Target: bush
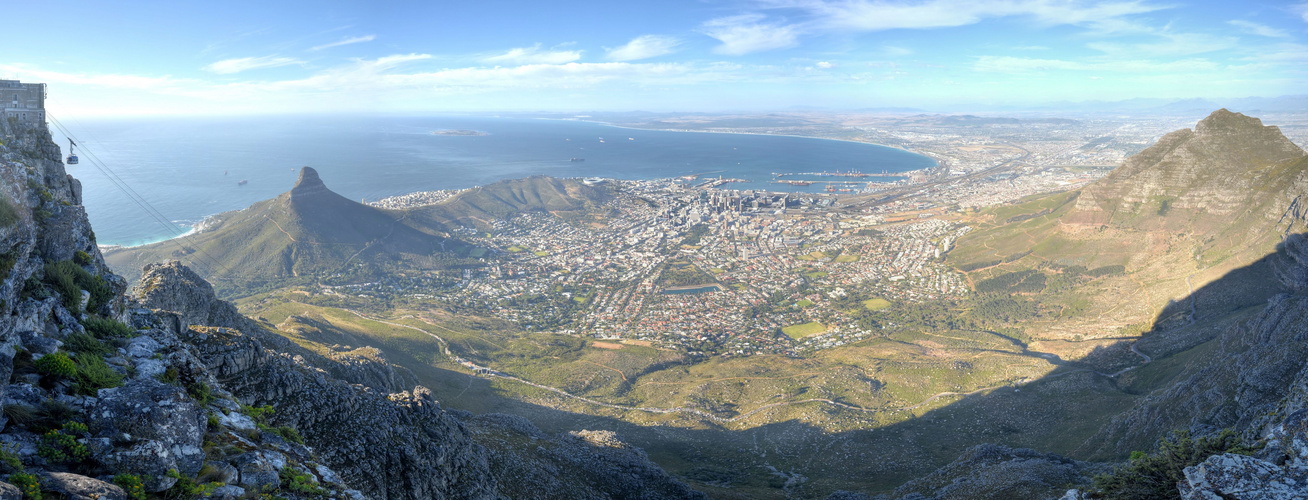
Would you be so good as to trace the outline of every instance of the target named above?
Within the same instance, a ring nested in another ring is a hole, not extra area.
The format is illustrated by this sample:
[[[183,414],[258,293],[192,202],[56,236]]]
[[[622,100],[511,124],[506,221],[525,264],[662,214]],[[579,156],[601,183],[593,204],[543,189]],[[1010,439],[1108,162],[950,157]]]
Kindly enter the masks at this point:
[[[93,259],[90,254],[84,251],[77,250],[74,255],[73,261],[80,266],[85,266],[89,265],[93,263]]]
[[[146,496],[143,487],[143,482],[139,477],[131,474],[121,473],[114,476],[113,483],[123,489],[129,499],[134,500],[145,500]]]
[[[16,452],[18,445],[15,443],[7,445],[0,445],[0,473],[23,473],[25,469],[21,461]]]
[[[42,500],[42,495],[40,489],[39,479],[34,475],[20,472],[10,475],[9,482],[19,488],[22,493],[24,498],[28,500]]]
[[[176,367],[168,367],[163,373],[156,375],[156,379],[167,384],[177,384],[179,379],[180,374]]]
[[[118,338],[129,338],[134,334],[133,329],[122,323],[113,319],[91,316],[82,322],[84,328],[89,332],[99,339]]]
[[[285,440],[297,444],[304,444],[303,438],[296,429],[288,426],[283,426],[270,429]]]
[[[77,367],[75,362],[62,352],[55,352],[46,355],[35,361],[35,368],[39,374],[63,377],[73,377],[77,372]]]
[[[0,227],[9,227],[17,223],[19,217],[18,212],[11,202],[5,197],[0,197]]]
[[[41,440],[38,446],[38,455],[53,463],[60,463],[81,462],[90,457],[90,453],[84,444],[77,442],[77,434],[86,434],[87,428],[84,424],[69,422],[60,430],[51,430],[41,436]]]
[[[86,311],[97,311],[112,298],[113,292],[100,276],[93,275],[71,260],[66,260],[46,264],[44,269],[46,282],[63,297],[64,306],[68,309],[75,311],[81,298],[81,290],[85,289],[91,294]]]
[[[201,405],[207,405],[213,401],[213,397],[211,388],[206,383],[197,381],[186,386],[187,393]]]
[[[1250,454],[1257,449],[1246,444],[1232,430],[1227,429],[1213,436],[1192,439],[1188,431],[1174,431],[1169,437],[1159,440],[1155,453],[1133,452],[1130,462],[1109,473],[1100,475],[1094,478],[1095,497],[1110,500],[1147,500],[1180,499],[1177,483],[1184,480],[1183,469],[1201,463],[1211,456],[1223,453]]]
[[[108,366],[102,357],[96,355],[84,354],[76,358],[77,373],[76,375],[77,385],[76,389],[78,393],[86,395],[95,395],[99,389],[117,387],[123,384],[123,376]]]
[[[279,470],[279,478],[283,488],[302,495],[325,497],[330,494],[327,490],[318,485],[310,474],[299,471],[289,466],[286,466]]]
[[[110,348],[91,334],[87,333],[74,333],[67,336],[64,341],[65,347],[71,351],[80,355],[86,355],[103,356],[113,351]]]
[[[35,408],[27,405],[14,403],[16,404],[4,404],[3,409],[4,413],[7,418],[16,425],[20,427],[27,427],[38,419]]]

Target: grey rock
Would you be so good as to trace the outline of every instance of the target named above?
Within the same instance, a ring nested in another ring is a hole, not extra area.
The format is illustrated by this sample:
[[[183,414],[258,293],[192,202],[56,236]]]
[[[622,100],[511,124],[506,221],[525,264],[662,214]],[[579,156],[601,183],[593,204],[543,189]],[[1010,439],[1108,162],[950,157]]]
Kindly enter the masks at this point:
[[[37,332],[24,332],[22,335],[24,347],[33,354],[34,359],[38,359],[44,355],[56,352],[63,344],[60,340],[46,336]]]
[[[239,485],[257,490],[267,487],[275,487],[280,484],[279,471],[288,464],[285,456],[277,452],[254,451],[240,455],[234,460],[234,464],[240,473]]]
[[[18,487],[6,482],[0,482],[0,500],[22,500],[22,492]]]
[[[195,474],[203,464],[204,454],[201,446],[207,425],[205,416],[197,404],[180,388],[151,379],[135,379],[118,388],[102,389],[99,393],[99,402],[88,412],[92,426],[102,436],[109,437],[124,434],[143,440],[124,450],[112,452],[99,459],[104,462],[118,464],[133,473],[160,476],[172,467],[185,474]]]
[[[93,478],[70,473],[52,472],[41,476],[41,482],[44,489],[60,493],[70,500],[126,500],[126,494],[119,486]]]
[[[256,423],[249,417],[240,413],[233,412],[226,414],[220,414],[219,419],[220,425],[239,431],[250,431],[256,429]]]
[[[906,483],[895,490],[892,497],[904,499],[911,498],[932,499],[1051,498],[1066,491],[1068,485],[1089,484],[1093,475],[1101,471],[1103,466],[1077,461],[1054,454],[1041,453],[1027,449],[1016,449],[994,444],[983,444],[971,448],[952,463],[926,476]]]
[[[229,484],[216,488],[205,497],[221,500],[235,500],[244,497],[246,490],[242,487]]]
[[[1219,454],[1210,457],[1202,463],[1185,469],[1185,481],[1180,484],[1181,499],[1189,500],[1287,500],[1308,498],[1308,469],[1293,467],[1282,468],[1272,463],[1248,456],[1232,454]]]
[[[213,475],[213,481],[227,484],[239,482],[240,473],[238,469],[232,464],[225,462],[209,462],[208,465],[212,466],[216,471]]]

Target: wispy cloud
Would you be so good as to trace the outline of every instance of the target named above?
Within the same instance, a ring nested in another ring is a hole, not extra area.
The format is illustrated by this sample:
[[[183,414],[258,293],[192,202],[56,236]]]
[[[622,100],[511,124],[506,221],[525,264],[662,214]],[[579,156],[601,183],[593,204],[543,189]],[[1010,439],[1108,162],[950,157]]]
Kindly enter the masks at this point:
[[[367,35],[363,36],[352,37],[337,41],[312,47],[310,51],[317,51],[329,48],[359,43],[369,42],[376,39],[376,35]]]
[[[1191,59],[1163,62],[1148,60],[1127,60],[1097,61],[1093,62],[1001,56],[983,56],[978,58],[973,67],[975,71],[1003,73],[1035,73],[1055,71],[1084,71],[1126,73],[1166,74],[1202,71],[1212,71],[1222,68],[1216,63],[1203,59]]]
[[[800,31],[799,26],[761,22],[765,17],[759,14],[746,14],[710,20],[702,25],[701,32],[722,42],[713,52],[726,55],[742,55],[755,52],[793,47],[797,42]]]
[[[833,69],[836,65],[830,62],[826,61],[818,61],[814,66],[820,69]]]
[[[1237,46],[1239,42],[1235,37],[1219,36],[1200,33],[1180,33],[1160,32],[1155,36],[1162,38],[1156,41],[1133,43],[1109,42],[1097,42],[1087,43],[1087,47],[1112,55],[1128,57],[1163,57],[1184,56],[1219,51]]]
[[[251,70],[278,67],[299,64],[303,64],[303,61],[287,57],[273,56],[266,56],[262,57],[252,57],[228,59],[215,62],[204,67],[203,70],[219,74],[233,74]]]
[[[650,58],[672,53],[681,42],[678,38],[670,36],[652,35],[643,35],[632,40],[623,46],[607,50],[606,58],[612,61],[630,61]]]
[[[1228,23],[1239,28],[1243,32],[1259,36],[1274,38],[1288,39],[1293,37],[1288,32],[1258,23],[1244,20],[1230,20]]]
[[[1306,22],[1308,22],[1308,2],[1305,2],[1291,7],[1291,11],[1301,16],[1302,19]]]
[[[513,48],[502,54],[484,58],[482,61],[493,64],[562,64],[572,62],[581,58],[581,51],[540,50],[540,43],[530,47]]]
[[[777,8],[795,8],[807,11],[816,16],[818,24],[828,27],[861,31],[877,31],[895,29],[915,29],[953,27],[975,24],[989,18],[1014,17],[1028,17],[1043,25],[1074,25],[1091,24],[1119,17],[1156,11],[1170,7],[1150,4],[1142,0],[1112,1],[1058,0],[930,0],[923,2],[911,2],[891,0],[773,0],[764,4]]]

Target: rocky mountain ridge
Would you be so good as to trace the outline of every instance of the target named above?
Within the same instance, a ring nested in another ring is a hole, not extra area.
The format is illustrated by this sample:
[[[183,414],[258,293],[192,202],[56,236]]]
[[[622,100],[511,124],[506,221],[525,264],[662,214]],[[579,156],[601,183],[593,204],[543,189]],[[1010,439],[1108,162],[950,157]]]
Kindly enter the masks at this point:
[[[0,355],[0,396],[5,408],[0,420],[0,495],[54,493],[73,498],[139,498],[143,495],[232,498],[269,494],[290,498],[703,498],[653,465],[643,453],[602,430],[547,436],[521,418],[445,411],[423,387],[407,386],[413,377],[374,356],[349,357],[345,363],[301,349],[216,298],[210,285],[189,269],[175,262],[149,267],[133,292],[104,263],[82,209],[78,182],[64,171],[59,151],[44,128],[0,123]],[[332,194],[306,174],[290,203],[310,203]]]

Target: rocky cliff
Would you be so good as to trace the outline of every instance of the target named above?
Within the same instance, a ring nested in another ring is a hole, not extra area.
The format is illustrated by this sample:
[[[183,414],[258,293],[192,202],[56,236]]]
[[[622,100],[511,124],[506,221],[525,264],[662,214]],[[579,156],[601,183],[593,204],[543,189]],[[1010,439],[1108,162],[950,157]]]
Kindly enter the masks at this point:
[[[379,353],[361,351],[323,356],[299,347],[215,297],[211,285],[177,262],[148,266],[134,291],[106,267],[80,203],[80,184],[64,171],[59,152],[44,127],[24,127],[0,121],[0,364],[0,480],[0,497],[46,492],[70,498],[137,498],[148,491],[175,498],[201,497],[238,498],[267,494],[288,498],[470,499],[515,498],[703,498],[650,463],[643,453],[601,430],[547,437],[519,417],[481,416],[447,411],[404,370],[391,367]],[[287,193],[285,203],[310,203],[331,193],[305,175],[297,192]]]

